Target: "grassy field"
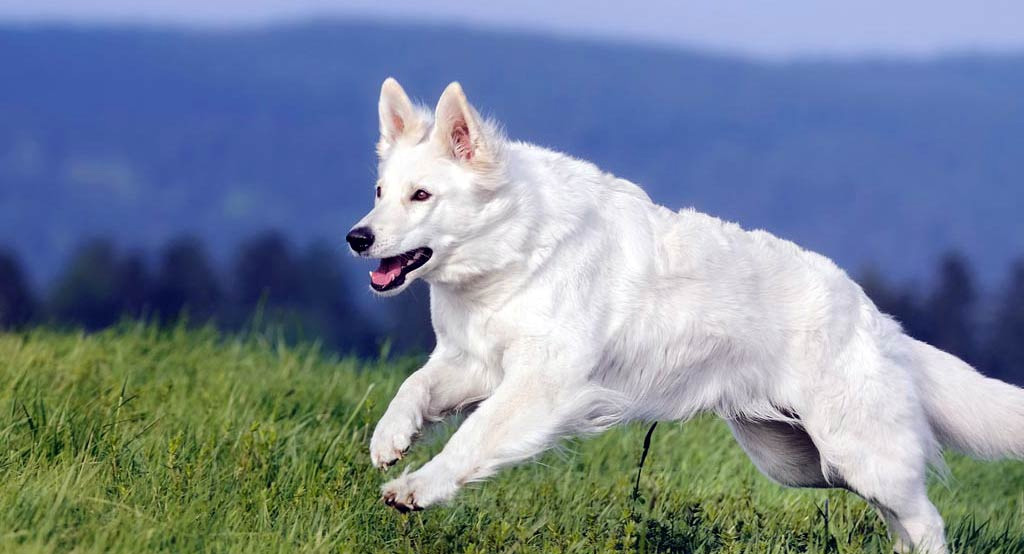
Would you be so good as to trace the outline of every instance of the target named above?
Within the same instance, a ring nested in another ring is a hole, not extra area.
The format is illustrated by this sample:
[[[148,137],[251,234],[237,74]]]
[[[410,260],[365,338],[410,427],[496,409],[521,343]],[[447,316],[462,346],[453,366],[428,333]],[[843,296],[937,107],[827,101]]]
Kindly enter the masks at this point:
[[[584,552],[887,552],[889,545],[881,522],[863,501],[843,492],[786,490],[760,476],[729,436],[724,424],[713,419],[658,426],[643,477],[640,502],[631,502],[630,494],[645,427],[632,426],[567,444],[566,448],[468,489],[452,505],[403,516],[378,502],[378,489],[385,477],[369,466],[367,446],[372,427],[403,377],[417,367],[417,358],[363,362],[326,356],[313,346],[290,347],[264,333],[228,338],[211,331],[160,330],[150,327],[124,325],[117,330],[87,337],[46,331],[0,335],[0,552]],[[949,538],[957,552],[1024,553],[1024,463],[983,463],[950,456],[954,479],[931,484],[932,496],[947,520]],[[452,427],[440,426],[423,439],[406,461],[418,465],[440,449]]]

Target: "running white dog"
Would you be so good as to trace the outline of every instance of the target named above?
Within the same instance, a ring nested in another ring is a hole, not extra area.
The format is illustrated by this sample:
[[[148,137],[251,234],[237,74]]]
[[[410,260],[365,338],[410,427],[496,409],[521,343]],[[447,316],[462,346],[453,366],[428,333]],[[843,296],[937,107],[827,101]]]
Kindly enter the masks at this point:
[[[486,478],[501,467],[536,456],[567,435],[596,432],[629,420],[684,420],[702,411],[721,415],[760,471],[781,484],[799,487],[844,487],[864,497],[886,518],[898,550],[945,552],[943,521],[925,493],[926,464],[940,462],[941,445],[984,457],[1024,457],[1024,390],[984,377],[958,358],[906,336],[896,322],[878,311],[859,286],[828,259],[761,231],[750,231],[689,209],[678,213],[654,204],[639,187],[566,155],[505,139],[494,124],[480,117],[456,82],[446,87],[433,114],[412,104],[395,79],[383,83],[380,100],[379,178],[374,209],[346,237],[358,255],[382,260],[370,277],[372,289],[383,296],[397,294],[419,277],[430,283],[431,315],[438,345],[424,367],[406,379],[376,428],[370,446],[372,463],[384,469],[400,459],[425,422],[467,405],[479,403],[436,458],[382,486],[384,501],[402,511],[420,509],[451,499],[464,484]]]

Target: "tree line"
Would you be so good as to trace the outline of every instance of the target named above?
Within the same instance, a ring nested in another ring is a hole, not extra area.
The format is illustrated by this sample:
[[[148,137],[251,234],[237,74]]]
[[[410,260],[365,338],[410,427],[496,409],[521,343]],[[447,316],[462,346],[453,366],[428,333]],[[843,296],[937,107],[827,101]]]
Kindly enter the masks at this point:
[[[195,326],[211,323],[227,331],[242,329],[257,317],[294,340],[315,339],[336,352],[375,356],[387,339],[394,349],[423,350],[433,347],[426,291],[419,286],[391,302],[360,302],[358,296],[368,296],[364,284],[349,282],[340,246],[316,240],[299,249],[279,231],[259,234],[240,243],[227,268],[216,267],[201,240],[188,235],[172,239],[153,256],[137,250],[120,250],[112,240],[100,238],[85,242],[73,252],[60,274],[40,295],[33,289],[12,252],[0,250],[0,328],[43,324],[97,331],[126,318],[143,319],[171,325],[184,319]]]
[[[241,243],[226,270],[217,269],[199,238],[184,236],[168,241],[153,258],[135,250],[122,251],[109,239],[94,239],[79,246],[54,282],[39,295],[31,286],[13,252],[0,250],[0,328],[46,324],[96,330],[110,326],[123,318],[142,318],[168,324],[186,319],[193,324],[212,323],[228,331],[243,328],[256,313],[282,330],[291,339],[316,339],[337,352],[376,355],[386,340],[399,350],[428,350],[432,345],[427,292],[422,283],[394,299],[359,302],[364,286],[348,280],[340,246],[316,240],[299,249],[278,231],[258,234]],[[989,296],[979,291],[966,257],[952,252],[940,260],[929,288],[889,283],[878,269],[871,268],[861,273],[859,283],[882,311],[894,316],[912,336],[958,355],[985,373],[1014,383],[1024,383],[1024,258],[1014,263],[1002,288]]]

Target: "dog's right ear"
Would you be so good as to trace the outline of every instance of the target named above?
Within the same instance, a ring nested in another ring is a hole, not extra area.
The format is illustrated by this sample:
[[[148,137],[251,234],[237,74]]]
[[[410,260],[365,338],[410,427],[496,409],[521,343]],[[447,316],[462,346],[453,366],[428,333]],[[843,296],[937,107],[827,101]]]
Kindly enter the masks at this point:
[[[418,112],[401,86],[394,78],[388,77],[382,84],[379,102],[379,113],[380,139],[377,146],[378,155],[383,158],[391,147],[403,140],[419,141],[423,136],[425,129],[423,118]]]

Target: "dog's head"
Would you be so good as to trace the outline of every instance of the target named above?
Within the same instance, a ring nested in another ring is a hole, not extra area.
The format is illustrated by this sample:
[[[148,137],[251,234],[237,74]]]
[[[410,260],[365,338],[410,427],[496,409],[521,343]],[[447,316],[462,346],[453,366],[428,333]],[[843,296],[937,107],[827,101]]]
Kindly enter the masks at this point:
[[[389,78],[383,82],[379,103],[380,129],[378,179],[373,190],[375,207],[347,234],[347,241],[355,255],[381,260],[379,267],[370,272],[370,288],[378,294],[387,296],[399,293],[415,279],[455,272],[460,247],[487,222],[487,206],[503,179],[502,137],[492,124],[482,119],[470,104],[459,83],[451,83],[442,94],[432,117],[428,110],[413,105],[398,82]]]

